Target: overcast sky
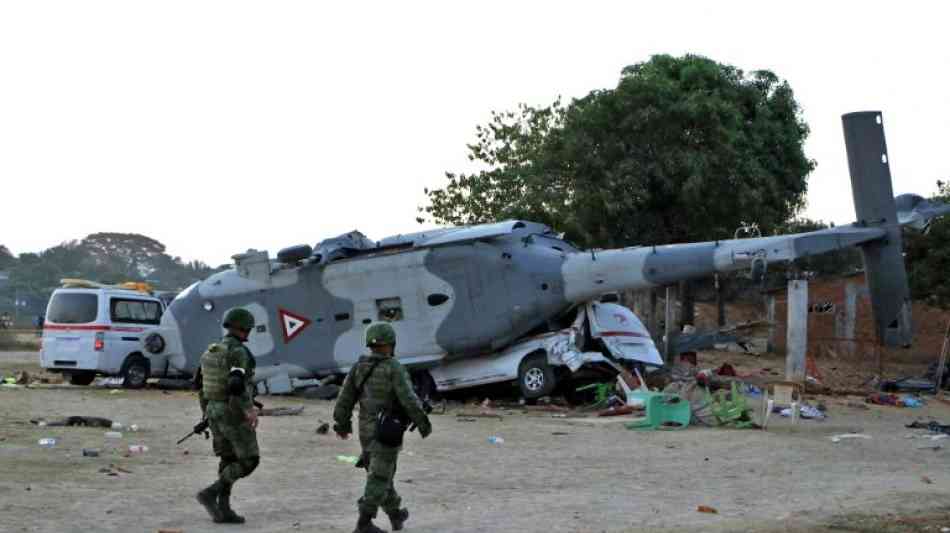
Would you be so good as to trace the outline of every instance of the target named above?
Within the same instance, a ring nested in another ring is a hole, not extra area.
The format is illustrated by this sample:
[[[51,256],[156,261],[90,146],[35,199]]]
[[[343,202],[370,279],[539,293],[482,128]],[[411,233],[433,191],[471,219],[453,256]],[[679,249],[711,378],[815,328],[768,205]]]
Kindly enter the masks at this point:
[[[445,171],[468,169],[465,146],[491,111],[585,95],[593,89],[614,87],[622,68],[658,53],[696,53],[749,70],[770,69],[791,83],[812,131],[805,152],[819,164],[810,178],[806,216],[843,223],[854,220],[840,114],[859,110],[883,109],[895,192],[933,193],[937,178],[950,178],[950,53],[946,33],[948,14],[945,3],[801,2],[797,3],[651,2],[430,2],[139,2],[69,2],[0,2],[0,238],[15,253],[35,251],[98,231],[139,232],[161,240],[171,254],[219,265],[247,247],[271,251],[359,228],[371,238],[418,230],[415,208],[425,202],[423,188],[443,185]]]

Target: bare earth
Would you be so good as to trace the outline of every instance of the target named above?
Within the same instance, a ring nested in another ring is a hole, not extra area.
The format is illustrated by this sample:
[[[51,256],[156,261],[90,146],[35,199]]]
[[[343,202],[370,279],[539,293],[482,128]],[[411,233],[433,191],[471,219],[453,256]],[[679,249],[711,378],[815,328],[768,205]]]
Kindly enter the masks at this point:
[[[950,424],[950,407],[935,401],[920,409],[878,407],[862,410],[845,406],[846,398],[827,398],[831,419],[824,422],[802,421],[796,427],[773,417],[769,431],[696,428],[671,432],[631,432],[616,424],[598,424],[515,410],[501,420],[457,421],[455,410],[433,418],[435,433],[425,441],[410,433],[401,460],[396,484],[413,515],[405,531],[421,532],[774,531],[937,531],[950,524],[947,499],[950,494],[950,439],[945,450],[920,450],[925,439],[909,439],[904,424],[927,416]],[[160,528],[180,528],[187,532],[352,531],[364,475],[335,457],[358,454],[358,443],[315,434],[319,419],[330,421],[331,402],[293,398],[262,398],[268,407],[306,405],[303,416],[262,418],[259,436],[263,457],[259,470],[235,487],[235,507],[249,518],[246,526],[215,526],[194,500],[194,493],[215,479],[216,465],[209,443],[197,437],[176,448],[175,443],[200,417],[196,400],[190,392],[124,391],[117,393],[85,387],[0,389],[0,531],[156,531]],[[81,457],[81,448],[104,448],[103,428],[39,428],[28,423],[31,417],[100,416],[143,427],[140,432],[124,433],[119,450],[96,458]],[[19,369],[37,370],[35,353],[0,353],[0,375]],[[873,437],[832,443],[827,436],[857,430]],[[128,445],[142,443],[151,448],[145,455],[123,456]],[[45,436],[59,439],[56,447],[44,450],[36,442]],[[113,476],[99,471],[112,465],[131,471]],[[716,508],[719,514],[697,513],[699,504]],[[488,444],[490,434],[504,437],[503,445]]]

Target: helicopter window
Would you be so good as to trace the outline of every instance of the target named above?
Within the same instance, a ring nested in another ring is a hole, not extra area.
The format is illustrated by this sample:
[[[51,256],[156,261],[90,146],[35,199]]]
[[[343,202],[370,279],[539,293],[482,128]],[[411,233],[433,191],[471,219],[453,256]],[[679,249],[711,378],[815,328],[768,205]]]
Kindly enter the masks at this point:
[[[442,304],[449,300],[449,296],[444,294],[438,293],[434,293],[436,294],[431,294],[427,297],[427,301],[430,306],[437,306]]]
[[[351,319],[349,313],[340,313],[335,315],[334,316],[335,320],[338,321],[343,321]]]
[[[383,321],[398,321],[403,319],[403,313],[401,305],[401,298],[398,297],[394,298],[388,298],[376,300],[376,304],[378,312],[378,320]]]

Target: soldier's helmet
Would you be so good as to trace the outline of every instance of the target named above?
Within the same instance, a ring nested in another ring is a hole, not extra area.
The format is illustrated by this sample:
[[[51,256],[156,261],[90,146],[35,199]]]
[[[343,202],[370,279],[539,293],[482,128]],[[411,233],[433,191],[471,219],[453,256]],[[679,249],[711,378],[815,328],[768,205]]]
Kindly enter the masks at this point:
[[[396,341],[396,334],[392,325],[386,322],[374,322],[367,327],[365,331],[365,342],[366,346],[395,345]]]
[[[251,331],[255,325],[255,320],[252,314],[244,308],[237,308],[228,312],[225,317],[223,324],[225,328],[234,328],[246,331]]]

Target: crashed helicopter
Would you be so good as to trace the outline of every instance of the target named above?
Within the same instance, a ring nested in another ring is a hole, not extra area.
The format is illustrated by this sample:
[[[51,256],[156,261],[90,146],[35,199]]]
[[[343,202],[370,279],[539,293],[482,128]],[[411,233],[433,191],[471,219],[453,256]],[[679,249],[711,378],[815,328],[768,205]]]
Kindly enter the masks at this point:
[[[206,346],[222,334],[221,317],[237,306],[251,311],[258,323],[247,344],[257,360],[256,376],[270,388],[288,388],[291,380],[344,375],[364,350],[362,335],[366,324],[379,320],[391,321],[399,337],[396,354],[421,386],[442,391],[516,379],[526,399],[549,395],[559,383],[587,373],[615,373],[624,367],[664,364],[642,321],[625,307],[601,301],[603,294],[630,289],[644,289],[741,269],[762,273],[769,262],[784,261],[856,246],[863,254],[878,338],[885,345],[909,345],[911,337],[909,293],[902,255],[901,234],[903,224],[923,230],[933,218],[950,212],[950,206],[933,204],[919,196],[906,194],[894,198],[880,111],[844,114],[843,121],[857,223],[800,234],[606,250],[580,251],[543,225],[522,220],[431,230],[372,241],[356,231],[310,246],[282,249],[272,261],[266,252],[251,251],[234,256],[235,267],[193,285],[176,297],[164,314],[159,331],[145,340],[152,365],[169,365],[183,372],[193,373]]]

